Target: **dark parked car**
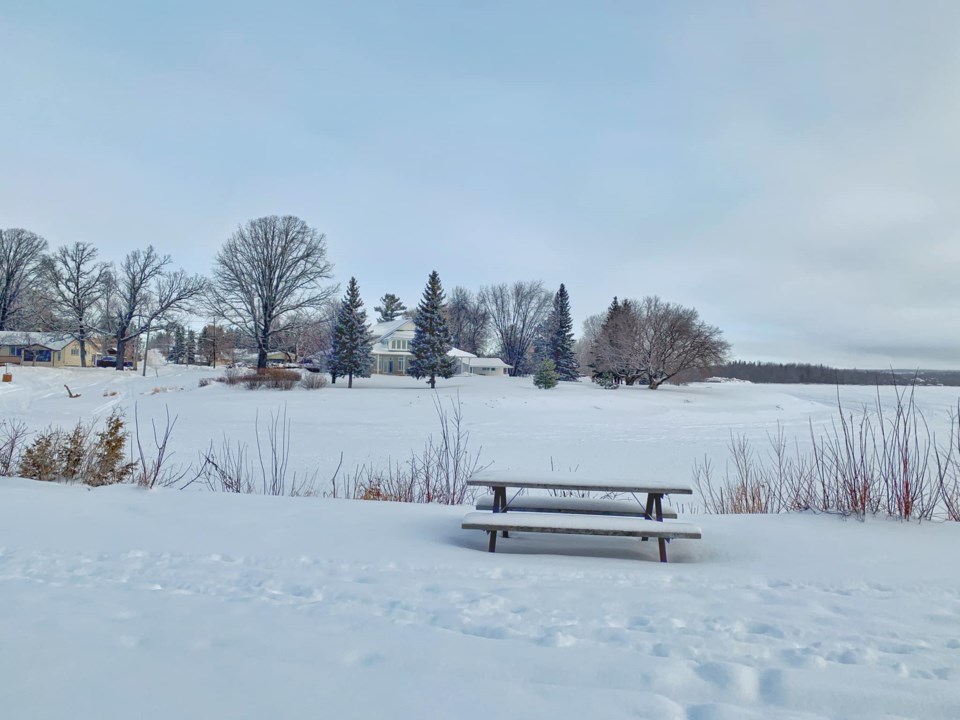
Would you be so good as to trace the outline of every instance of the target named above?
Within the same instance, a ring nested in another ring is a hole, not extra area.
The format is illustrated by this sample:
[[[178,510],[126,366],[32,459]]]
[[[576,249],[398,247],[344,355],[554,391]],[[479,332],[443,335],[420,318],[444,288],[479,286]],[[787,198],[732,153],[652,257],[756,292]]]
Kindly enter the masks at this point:
[[[99,367],[107,367],[116,368],[117,359],[116,356],[111,356],[107,355],[99,359],[95,364]],[[128,360],[124,362],[124,368],[133,368],[133,362]]]
[[[321,358],[309,357],[302,360],[301,366],[305,369],[311,372],[321,372],[322,362]]]

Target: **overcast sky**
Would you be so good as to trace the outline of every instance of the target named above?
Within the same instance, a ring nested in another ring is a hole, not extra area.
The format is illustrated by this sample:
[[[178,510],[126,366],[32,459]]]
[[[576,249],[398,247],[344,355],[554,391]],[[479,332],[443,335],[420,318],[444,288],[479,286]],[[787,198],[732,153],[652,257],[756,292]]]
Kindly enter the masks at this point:
[[[369,310],[386,291],[414,306],[433,268],[448,288],[539,278],[552,290],[567,284],[576,322],[605,309],[612,298],[652,295],[697,308],[704,320],[720,327],[741,359],[812,362],[851,367],[960,368],[960,2],[621,2],[280,2],[0,1],[0,226],[31,228],[55,246],[80,240],[96,243],[105,259],[119,260],[130,249],[152,244],[190,271],[207,272],[220,245],[241,221],[267,214],[295,214],[325,233],[339,283],[355,274]]]

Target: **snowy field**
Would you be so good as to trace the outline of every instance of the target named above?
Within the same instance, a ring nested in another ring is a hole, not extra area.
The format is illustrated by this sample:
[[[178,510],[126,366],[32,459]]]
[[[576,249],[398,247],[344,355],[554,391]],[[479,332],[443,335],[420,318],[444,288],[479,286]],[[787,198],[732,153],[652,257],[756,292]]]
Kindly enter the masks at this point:
[[[703,528],[703,540],[672,542],[667,566],[656,562],[656,544],[615,538],[519,536],[500,542],[495,556],[484,552],[485,537],[458,527],[465,509],[311,498],[273,498],[116,487],[98,490],[0,478],[0,718],[24,718],[642,718],[698,720],[753,718],[960,718],[960,576],[955,567],[960,525],[844,521],[830,516],[687,517]],[[689,482],[693,461],[706,455],[723,464],[731,430],[761,440],[779,424],[804,443],[809,423],[824,428],[836,411],[835,388],[733,384],[604,391],[585,383],[539,392],[528,379],[466,378],[439,383],[437,396],[445,402],[459,396],[471,443],[494,468],[560,469]],[[172,438],[177,461],[189,462],[213,440],[255,441],[254,421],[284,407],[291,424],[291,469],[329,478],[343,454],[344,467],[404,458],[438,430],[433,394],[420,382],[402,378],[359,380],[356,388],[254,392],[217,385],[197,387],[210,370],[165,368],[147,377],[107,370],[61,371],[21,368],[0,389],[2,416],[39,428],[104,417],[118,404],[144,424],[168,411],[179,418]],[[954,388],[922,388],[917,398],[933,428],[943,432],[959,392]],[[841,388],[845,408],[874,402],[873,388]],[[68,400],[63,384],[82,396]]]

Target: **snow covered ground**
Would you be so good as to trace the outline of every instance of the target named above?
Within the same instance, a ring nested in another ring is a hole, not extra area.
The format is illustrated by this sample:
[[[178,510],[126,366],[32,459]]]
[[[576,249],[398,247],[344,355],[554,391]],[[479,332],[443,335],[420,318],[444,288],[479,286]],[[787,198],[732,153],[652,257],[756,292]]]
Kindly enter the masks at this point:
[[[960,718],[960,576],[955,569],[960,526],[807,516],[695,518],[704,539],[671,543],[669,565],[656,563],[656,545],[617,538],[516,535],[486,554],[484,536],[458,527],[465,509],[311,498],[273,498],[116,487],[99,490],[0,478],[0,718],[474,718],[507,717],[707,719],[742,718]],[[651,479],[689,480],[693,459],[708,454],[722,463],[730,430],[761,439],[779,423],[802,440],[809,423],[828,424],[836,401],[834,388],[730,384],[606,392],[585,384],[538,392],[527,379],[466,378],[442,383],[439,397],[460,397],[471,441],[496,468],[577,468],[577,472],[640,473]],[[187,460],[221,434],[252,443],[255,420],[285,405],[292,427],[291,469],[317,468],[326,477],[344,452],[344,465],[404,457],[437,428],[432,396],[422,383],[401,378],[362,379],[356,387],[282,393],[196,385],[210,370],[165,368],[154,378],[107,370],[59,371],[20,368],[0,390],[0,411],[36,428],[104,415],[117,404],[146,421],[169,410],[179,418],[173,439],[178,459]],[[931,424],[944,429],[957,389],[923,388],[917,394]],[[873,400],[872,388],[842,388],[841,401],[851,408]],[[82,397],[67,399],[64,382]]]

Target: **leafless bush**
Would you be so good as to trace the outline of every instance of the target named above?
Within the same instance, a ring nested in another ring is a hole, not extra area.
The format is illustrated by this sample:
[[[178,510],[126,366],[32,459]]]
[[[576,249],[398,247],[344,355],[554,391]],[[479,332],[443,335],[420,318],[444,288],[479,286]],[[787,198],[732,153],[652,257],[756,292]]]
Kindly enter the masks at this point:
[[[259,414],[255,417],[256,446],[258,468],[254,467],[249,460],[247,446],[240,443],[231,444],[225,436],[219,450],[212,442],[206,452],[201,453],[196,478],[204,482],[209,489],[217,491],[282,496],[287,494],[299,496],[316,494],[317,472],[301,476],[289,472],[290,425],[285,408],[275,413],[271,412],[270,420],[263,434],[260,429]],[[266,436],[266,448],[261,439],[262,434]]]
[[[300,381],[300,375],[298,371],[278,368],[268,368],[247,375],[244,379],[244,384],[247,389],[252,390],[264,388],[286,390],[292,390],[295,385]]]
[[[251,494],[256,491],[251,469],[247,457],[247,447],[240,443],[233,444],[224,436],[221,446],[218,450],[212,441],[206,452],[201,453],[197,478],[203,481],[207,488],[214,491]]]
[[[937,483],[940,493],[940,503],[945,519],[960,522],[960,401],[957,409],[951,413],[950,429],[946,443],[935,446],[935,454]]]
[[[716,481],[710,461],[695,462],[693,476],[708,513],[771,513],[806,510],[850,515],[863,519],[867,514],[882,514],[904,520],[933,518],[942,505],[950,516],[948,495],[960,485],[960,469],[957,464],[955,447],[960,447],[960,435],[953,431],[946,446],[938,445],[914,399],[914,387],[894,387],[895,403],[892,414],[884,409],[878,386],[875,408],[864,407],[859,414],[844,412],[838,396],[839,415],[825,432],[818,435],[810,423],[811,450],[789,452],[782,428],[769,439],[771,448],[766,458],[760,459],[745,436],[732,437],[729,447],[734,469],[726,469],[722,483]],[[931,452],[936,463],[931,465]]]
[[[307,372],[301,379],[300,384],[304,389],[311,390],[321,389],[327,386],[326,376],[320,373]]]
[[[26,440],[28,433],[26,424],[19,420],[0,420],[0,476],[9,476],[13,474],[13,470],[19,465],[22,447]]]
[[[481,470],[479,449],[476,453],[469,450],[469,434],[463,425],[462,405],[458,396],[448,410],[436,396],[434,402],[440,425],[439,436],[430,435],[419,453],[413,452],[408,460],[402,463],[389,460],[383,465],[361,465],[338,482],[334,476],[329,494],[335,497],[349,497],[361,499],[458,505],[474,498],[474,490],[465,483],[473,473]]]
[[[198,386],[201,388],[206,387],[212,384],[217,383],[225,383],[227,379],[225,376],[217,376],[215,377],[207,377],[199,379]]]
[[[135,438],[137,455],[134,479],[138,486],[148,488],[178,486],[190,473],[190,467],[170,466],[169,461],[173,454],[168,447],[178,417],[170,418],[169,408],[165,408],[166,418],[165,424],[161,430],[155,421],[151,420],[153,440],[155,450],[151,453],[145,451],[141,437],[138,410],[135,404],[134,418],[135,422]]]
[[[245,368],[235,367],[233,368],[227,368],[223,377],[223,381],[229,386],[238,385],[244,383],[249,376],[255,374],[252,370]]]

